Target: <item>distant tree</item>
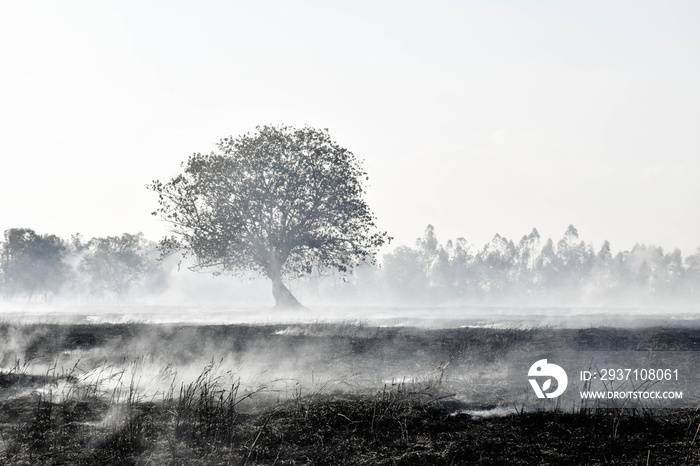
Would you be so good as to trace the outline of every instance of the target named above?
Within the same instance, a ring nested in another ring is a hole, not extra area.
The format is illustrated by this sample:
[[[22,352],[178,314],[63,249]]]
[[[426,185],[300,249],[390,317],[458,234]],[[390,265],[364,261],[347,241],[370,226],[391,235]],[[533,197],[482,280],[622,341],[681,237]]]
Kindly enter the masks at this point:
[[[700,295],[700,246],[694,254],[686,257],[685,260],[685,268],[686,272],[685,277],[685,288],[688,293],[695,295]]]
[[[126,233],[120,236],[114,236],[94,238],[81,247],[83,255],[78,267],[79,271],[85,276],[91,293],[101,297],[113,296],[119,298],[123,298],[128,294],[132,287],[157,271],[157,263],[151,252],[155,250],[154,246],[144,238],[143,233],[133,234]],[[74,246],[78,245],[79,238],[74,238]]]
[[[474,262],[475,256],[472,251],[472,247],[464,238],[460,237],[451,244],[448,244],[447,252],[450,258],[450,266],[453,283],[454,292],[457,296],[462,297],[470,296],[478,291],[478,278],[474,276]]]
[[[554,249],[554,245],[551,237],[544,244],[536,261],[535,268],[535,282],[537,291],[543,291],[552,290],[558,286],[561,280],[560,275],[560,264],[559,259]]]
[[[426,229],[422,237],[416,240],[416,246],[418,246],[421,251],[424,258],[427,262],[431,261],[436,253],[438,248],[439,244],[433,225],[429,224]]]
[[[68,244],[69,249],[72,254],[78,255],[83,252],[87,245],[84,240],[84,236],[80,233],[71,234]]]
[[[611,249],[609,241],[606,240],[599,251],[596,256],[597,262],[602,266],[607,267],[612,260],[612,256]]]
[[[687,271],[683,265],[683,260],[680,249],[676,248],[673,252],[666,254],[663,259],[664,265],[664,272],[661,277],[661,287],[665,293],[675,293],[682,285]]]
[[[422,266],[422,272],[426,278],[429,286],[433,295],[444,298],[449,294],[452,280],[450,276],[450,268],[449,257],[446,251],[439,243],[433,226],[429,224],[426,228],[424,235],[416,240],[416,246],[420,254]]]
[[[650,284],[652,276],[652,271],[646,259],[642,261],[636,269],[634,273],[634,284],[638,286],[642,290],[648,291]]]
[[[250,270],[262,273],[271,280],[276,307],[295,307],[301,305],[284,284],[283,276],[300,276],[310,273],[313,267],[349,272],[356,264],[375,261],[376,249],[389,239],[386,234],[375,231],[375,219],[363,197],[365,193],[363,182],[368,179],[359,161],[351,152],[332,141],[327,130],[317,130],[309,127],[263,126],[256,133],[221,139],[216,153],[192,155],[184,165],[184,172],[167,182],[155,181],[148,187],[158,194],[160,207],[153,213],[172,225],[173,235],[160,242],[164,251],[181,251],[194,257],[196,269],[213,267],[233,272]]]
[[[425,265],[420,251],[416,249],[405,246],[400,246],[388,254],[384,255],[383,260],[382,269],[387,285],[394,295],[400,299],[409,299],[422,298],[426,297],[429,287],[429,280],[426,274]]]
[[[594,262],[595,255],[593,249],[582,241],[579,241],[578,231],[573,225],[569,225],[563,237],[557,244],[557,255],[559,260],[560,272],[560,282],[571,287],[580,287],[587,279]]]
[[[509,290],[511,282],[511,277],[516,253],[514,243],[497,233],[491,241],[485,245],[478,255],[477,260],[481,270],[481,288],[485,291],[490,293],[505,292]]]
[[[617,285],[618,289],[622,290],[626,285],[630,285],[632,282],[633,273],[629,265],[631,255],[629,251],[619,251],[614,257],[610,265],[611,274]]]
[[[609,241],[605,240],[598,253],[591,258],[591,266],[589,276],[587,282],[588,292],[595,295],[609,295],[615,288],[619,286],[618,282],[618,278],[615,273],[615,269]]]
[[[30,300],[40,296],[45,299],[52,294],[57,294],[70,275],[70,269],[64,260],[68,251],[65,242],[55,235],[38,235],[34,230],[27,228],[13,228],[4,231],[4,241],[0,250],[0,272],[3,294],[9,297],[23,295]]]
[[[514,273],[515,279],[521,290],[527,293],[531,293],[535,291],[535,283],[536,279],[535,270],[538,255],[541,249],[540,238],[540,234],[534,227],[530,234],[523,236],[516,247],[515,269]]]
[[[433,289],[433,294],[439,298],[450,298],[453,292],[455,280],[451,273],[451,271],[449,256],[445,249],[440,245],[437,249],[434,259],[428,272],[428,276],[430,285]]]

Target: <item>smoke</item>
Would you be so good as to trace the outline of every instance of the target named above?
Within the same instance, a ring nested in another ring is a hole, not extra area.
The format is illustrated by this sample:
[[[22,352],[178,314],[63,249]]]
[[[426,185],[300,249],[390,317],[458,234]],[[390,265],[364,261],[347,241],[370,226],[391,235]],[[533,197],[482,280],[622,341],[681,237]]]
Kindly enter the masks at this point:
[[[700,303],[700,253],[682,256],[679,250],[669,252],[653,246],[637,245],[630,251],[613,251],[607,242],[598,249],[580,239],[577,228],[569,226],[559,241],[541,239],[536,229],[516,241],[498,235],[480,248],[461,238],[441,242],[431,225],[413,245],[397,247],[383,256],[380,266],[360,265],[346,274],[319,271],[314,268],[308,277],[287,279],[285,284],[302,303],[312,309],[345,309],[356,313],[358,307],[389,308],[393,306],[407,308],[410,315],[415,307],[443,310],[455,307],[598,308],[618,309],[623,308],[695,309]],[[109,309],[131,308],[136,319],[162,319],[149,313],[163,306],[187,307],[201,319],[199,309],[215,310],[209,321],[219,318],[217,306],[230,309],[232,314],[262,311],[259,320],[280,319],[264,312],[274,305],[270,280],[251,272],[232,276],[215,269],[193,272],[190,268],[194,263],[175,254],[159,260],[156,245],[139,234],[92,239],[85,243],[78,234],[63,244],[55,235],[38,235],[28,229],[10,229],[2,246],[5,253],[0,260],[0,305],[22,305],[28,303],[51,303],[59,308],[97,308],[97,316]],[[344,318],[365,318],[361,315],[348,313]],[[35,272],[36,264],[42,264],[42,275]],[[12,256],[9,252],[22,250],[22,254]]]
[[[485,248],[469,248],[463,240],[440,244],[432,228],[412,247],[399,248],[388,254],[381,268],[364,266],[345,276],[315,273],[304,279],[287,281],[288,288],[308,307],[282,311],[274,309],[269,280],[251,275],[236,277],[192,272],[176,256],[163,259],[157,272],[146,274],[118,299],[113,296],[87,296],[70,287],[52,300],[4,299],[0,303],[4,323],[0,325],[0,382],[12,387],[2,392],[2,398],[37,396],[54,401],[100,397],[116,405],[147,401],[162,402],[188,391],[205,389],[238,396],[240,409],[252,409],[287,400],[336,394],[374,394],[381,392],[449,394],[468,406],[470,416],[498,415],[504,406],[533,406],[522,371],[532,363],[532,354],[549,346],[537,339],[551,330],[614,327],[639,330],[657,327],[683,329],[700,327],[697,296],[693,290],[697,264],[675,252],[667,254],[655,247],[641,247],[614,257],[605,247],[599,254],[580,240],[572,227],[561,241],[531,246],[539,240],[533,232],[517,245],[499,235]],[[581,358],[563,351],[556,354],[581,367]],[[592,348],[605,346],[608,336],[588,340]],[[106,415],[114,420],[123,415],[116,407]]]
[[[139,401],[160,400],[201,378],[213,389],[230,390],[236,386],[240,396],[259,392],[254,401],[286,400],[298,396],[351,392],[370,392],[383,384],[430,382],[437,380],[435,369],[445,362],[428,347],[418,352],[408,350],[406,343],[412,338],[398,329],[383,329],[348,323],[339,325],[318,323],[306,326],[180,326],[135,324],[70,326],[49,324],[16,325],[4,324],[3,332],[17,336],[4,341],[0,348],[5,363],[0,370],[3,374],[15,373],[12,361],[20,361],[24,390],[10,395],[23,396],[30,392],[51,396],[53,401],[99,396],[117,403],[132,399]]]

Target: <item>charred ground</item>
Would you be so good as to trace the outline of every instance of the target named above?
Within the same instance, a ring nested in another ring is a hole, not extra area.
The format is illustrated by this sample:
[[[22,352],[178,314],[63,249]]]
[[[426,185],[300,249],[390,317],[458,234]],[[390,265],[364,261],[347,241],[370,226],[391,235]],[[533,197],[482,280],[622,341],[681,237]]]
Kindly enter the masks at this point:
[[[514,387],[496,383],[486,390],[478,382],[514,354],[535,354],[545,346],[552,351],[700,351],[700,329],[660,327],[630,330],[615,328],[558,329],[554,328],[468,328],[433,330],[401,327],[379,328],[355,322],[336,324],[324,323],[275,325],[218,325],[212,326],[131,324],[1,324],[0,328],[3,356],[0,377],[0,463],[17,464],[648,464],[698,464],[700,460],[700,412],[693,408],[633,411],[598,407],[526,410],[509,396]],[[481,418],[472,413],[507,404],[511,400],[513,410],[505,415]],[[160,385],[143,383],[147,373],[161,371]]]

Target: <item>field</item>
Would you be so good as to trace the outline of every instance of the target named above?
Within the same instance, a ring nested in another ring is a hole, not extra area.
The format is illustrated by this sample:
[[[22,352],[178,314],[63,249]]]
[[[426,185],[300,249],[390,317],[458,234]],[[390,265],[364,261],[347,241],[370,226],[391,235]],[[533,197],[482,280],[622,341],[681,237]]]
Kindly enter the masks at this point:
[[[253,324],[116,323],[77,321],[56,323],[8,321],[0,325],[0,463],[9,464],[423,464],[700,464],[700,419],[697,376],[700,359],[700,328],[693,326],[590,327],[568,328],[540,325],[469,325],[446,328],[382,325],[362,321]],[[684,391],[684,398],[670,403],[634,402],[580,402],[573,396],[539,401],[530,390],[526,373],[531,364],[543,357],[568,365],[572,395],[587,383],[573,377],[580,368],[598,372],[609,363],[678,367],[683,379],[673,387]]]

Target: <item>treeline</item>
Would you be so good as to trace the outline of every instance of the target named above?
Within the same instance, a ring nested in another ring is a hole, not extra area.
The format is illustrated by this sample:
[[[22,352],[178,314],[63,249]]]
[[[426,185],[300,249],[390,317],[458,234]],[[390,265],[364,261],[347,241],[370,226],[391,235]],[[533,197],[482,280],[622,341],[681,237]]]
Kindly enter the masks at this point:
[[[401,246],[384,255],[380,267],[361,267],[342,285],[336,277],[322,277],[316,274],[311,279],[290,284],[307,299],[327,301],[348,299],[381,302],[397,301],[445,303],[506,298],[563,298],[564,302],[585,299],[595,299],[700,298],[700,247],[695,254],[683,257],[678,249],[668,252],[659,247],[639,244],[630,250],[614,253],[607,241],[598,249],[580,239],[575,227],[570,225],[560,240],[542,239],[536,229],[515,242],[497,234],[489,243],[479,248],[460,238],[441,244],[430,224],[413,246]],[[0,247],[0,296],[12,300],[49,301],[59,296],[82,299],[112,301],[158,295],[170,287],[193,290],[195,299],[207,299],[198,291],[201,284],[185,269],[176,275],[173,264],[163,269],[156,243],[147,240],[142,233],[86,239],[77,233],[66,240],[52,234],[38,234],[30,228],[13,228],[5,231]],[[243,284],[221,279],[218,284],[222,289],[237,288],[231,299],[243,299]]]
[[[413,247],[399,247],[384,257],[381,275],[385,289],[396,297],[402,296],[410,299],[453,300],[476,299],[493,296],[525,297],[530,296],[566,296],[570,298],[619,298],[656,296],[661,297],[700,296],[700,248],[692,255],[683,258],[679,249],[665,253],[661,247],[638,244],[630,251],[613,252],[607,240],[598,251],[579,238],[576,228],[571,224],[559,241],[543,240],[536,228],[516,242],[496,234],[489,243],[480,248],[475,247],[462,238],[440,245],[433,227],[429,225]]]
[[[30,228],[13,228],[5,231],[3,240],[0,244],[0,295],[8,299],[19,299],[33,301],[48,301],[59,295],[68,295],[79,298],[97,298],[101,300],[118,300],[128,298],[134,287],[145,286],[154,289],[164,286],[155,244],[145,239],[143,234],[124,234],[120,236],[96,237],[86,241],[80,234],[72,235],[69,241],[52,234],[38,234]]]

